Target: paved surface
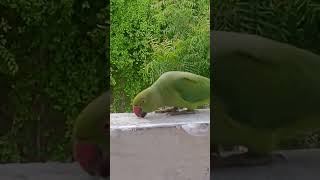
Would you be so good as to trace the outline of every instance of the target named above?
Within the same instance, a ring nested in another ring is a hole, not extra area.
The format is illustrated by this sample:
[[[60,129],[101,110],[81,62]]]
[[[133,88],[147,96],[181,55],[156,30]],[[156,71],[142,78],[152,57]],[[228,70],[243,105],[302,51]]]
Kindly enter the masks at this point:
[[[285,151],[281,151],[287,156],[288,160],[286,163],[285,161],[277,162],[271,165],[258,167],[246,167],[234,168],[214,169],[210,179],[213,180],[320,180],[320,150],[312,150],[303,150]]]

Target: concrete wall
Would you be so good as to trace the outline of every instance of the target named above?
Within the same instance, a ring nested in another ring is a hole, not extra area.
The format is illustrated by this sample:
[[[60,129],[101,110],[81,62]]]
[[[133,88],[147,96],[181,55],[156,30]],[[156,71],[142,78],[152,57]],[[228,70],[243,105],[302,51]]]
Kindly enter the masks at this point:
[[[127,179],[134,180],[209,180],[210,172],[209,145],[209,110],[199,110],[194,114],[171,116],[164,114],[157,114],[153,113],[149,114],[144,118],[138,118],[131,114],[111,114],[111,120],[111,180],[123,180]]]

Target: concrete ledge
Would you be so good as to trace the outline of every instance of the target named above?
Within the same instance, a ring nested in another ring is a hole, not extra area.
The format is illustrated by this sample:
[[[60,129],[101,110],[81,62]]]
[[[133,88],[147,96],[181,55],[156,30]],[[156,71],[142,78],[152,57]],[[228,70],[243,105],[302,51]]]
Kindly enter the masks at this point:
[[[115,180],[122,180],[126,179],[135,180],[208,180],[210,175],[209,170],[210,166],[209,153],[210,140],[209,138],[210,128],[209,124],[210,118],[210,110],[198,110],[196,114],[191,114],[172,116],[165,114],[153,113],[147,114],[146,118],[138,118],[132,113],[111,114],[111,166],[111,175],[110,179]]]
[[[272,164],[267,166],[247,167],[227,168],[221,169],[213,169],[213,173],[211,175],[211,180],[265,180],[320,180],[320,168],[319,164],[320,160],[320,149],[311,149],[309,150],[302,150],[280,151],[287,156],[288,160],[287,162],[283,161],[276,162]]]
[[[36,163],[18,164],[20,163],[4,164],[0,165],[0,180],[92,180],[92,177],[90,177],[81,169],[77,163],[60,163],[50,162],[48,163]]]

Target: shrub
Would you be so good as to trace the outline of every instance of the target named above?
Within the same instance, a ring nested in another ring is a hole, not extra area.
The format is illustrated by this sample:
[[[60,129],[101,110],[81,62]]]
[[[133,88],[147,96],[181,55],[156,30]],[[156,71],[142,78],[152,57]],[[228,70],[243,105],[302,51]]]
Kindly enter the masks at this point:
[[[111,108],[111,112],[123,112],[131,110],[131,102],[135,95],[153,82],[164,72],[174,70],[187,71],[209,77],[209,57],[210,53],[209,32],[209,0],[171,0],[167,1],[159,0],[135,0],[133,1],[111,1],[111,8],[111,87],[113,94]]]

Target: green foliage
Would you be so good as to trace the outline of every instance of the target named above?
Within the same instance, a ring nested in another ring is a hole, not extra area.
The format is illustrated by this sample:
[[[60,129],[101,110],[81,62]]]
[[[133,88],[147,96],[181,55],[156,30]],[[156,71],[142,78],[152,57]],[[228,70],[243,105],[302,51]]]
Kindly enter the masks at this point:
[[[163,73],[167,71],[174,70],[187,71],[209,77],[209,57],[210,53],[209,32],[209,0],[171,0],[167,1],[159,0],[136,0],[134,1],[111,1],[111,86],[113,94],[111,108],[111,112],[116,112],[131,111],[131,102],[134,96],[153,82]]]
[[[76,117],[86,104],[101,93],[107,87],[105,83],[107,73],[105,67],[105,58],[106,28],[107,8],[105,3],[98,1],[71,0],[50,2],[43,0],[21,0],[13,1],[5,0],[0,2],[0,66],[1,84],[8,84],[5,93],[7,97],[6,101],[0,103],[0,114],[4,113],[9,117],[10,125],[6,132],[1,132],[0,145],[0,162],[33,161],[39,161],[54,160],[65,161],[71,158],[72,148],[70,140],[72,125]],[[87,18],[85,22],[81,21],[83,17]]]
[[[6,47],[0,45],[0,72],[6,74],[10,75],[14,75],[18,70],[18,65],[17,65],[13,54],[9,52],[9,50],[5,48]]]
[[[18,67],[15,60],[14,55],[5,47],[7,44],[7,39],[5,38],[7,34],[12,28],[8,23],[8,22],[5,18],[1,17],[0,22],[0,72],[9,75],[13,75],[18,71]]]
[[[219,0],[214,2],[214,7],[212,11],[212,18],[211,29],[230,31],[243,32],[260,35],[266,37],[282,42],[289,43],[301,48],[308,49],[313,52],[320,53],[320,28],[319,24],[320,18],[320,2],[313,0],[287,0],[281,1],[275,0],[265,1],[243,0]]]

